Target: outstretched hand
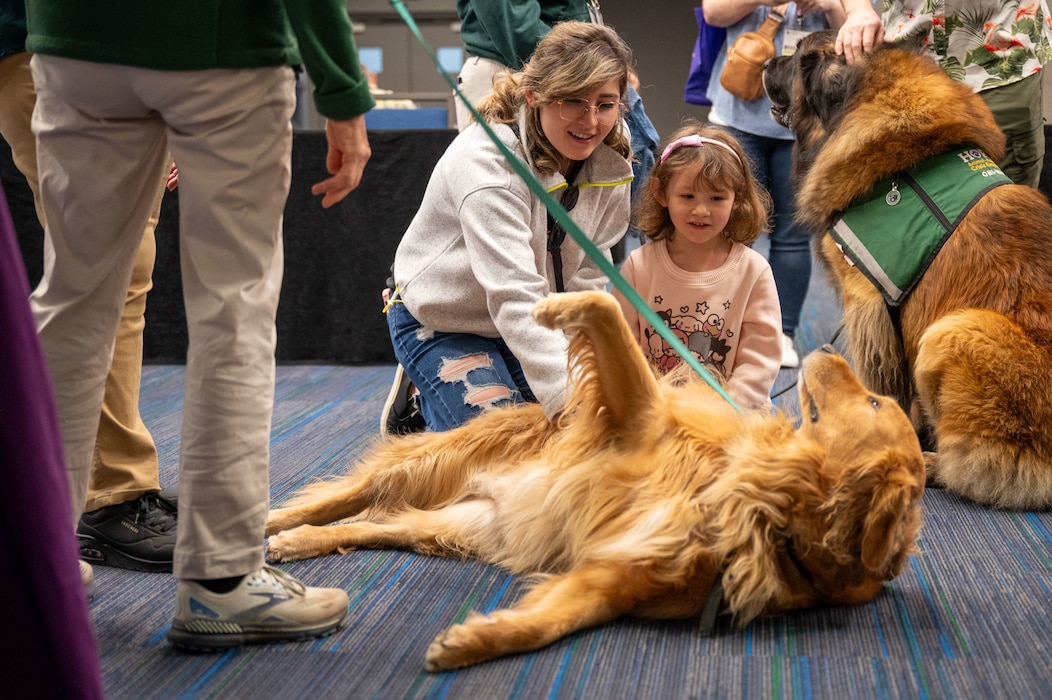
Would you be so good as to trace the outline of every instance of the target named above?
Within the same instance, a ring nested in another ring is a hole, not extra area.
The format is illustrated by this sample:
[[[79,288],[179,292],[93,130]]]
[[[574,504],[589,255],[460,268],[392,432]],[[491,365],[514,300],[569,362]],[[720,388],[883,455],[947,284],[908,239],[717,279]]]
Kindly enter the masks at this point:
[[[860,3],[857,9],[848,12],[846,20],[838,32],[835,49],[838,54],[843,54],[849,64],[860,59],[864,54],[870,52],[883,40],[885,32],[880,18],[868,3]]]
[[[313,195],[323,195],[322,208],[328,208],[342,200],[360,184],[363,170],[371,155],[371,149],[368,142],[364,114],[347,120],[327,120],[325,130],[328,147],[326,162],[327,171],[333,176],[311,186]]]

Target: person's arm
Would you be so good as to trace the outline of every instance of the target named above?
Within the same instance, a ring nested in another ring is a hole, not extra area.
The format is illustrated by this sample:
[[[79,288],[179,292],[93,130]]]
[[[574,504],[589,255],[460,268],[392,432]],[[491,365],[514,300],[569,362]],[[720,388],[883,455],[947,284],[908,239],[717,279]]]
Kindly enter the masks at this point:
[[[649,361],[649,349],[643,343],[644,336],[643,325],[649,326],[643,319],[639,312],[617,288],[613,286],[612,293],[619,304],[628,326]],[[629,255],[622,265],[620,271],[625,280],[638,292],[638,282],[635,272],[635,265],[639,256],[634,253]]]
[[[755,279],[751,289],[739,291],[748,295],[735,354],[733,367],[728,367],[727,392],[745,409],[764,408],[770,406],[770,393],[779,372],[781,359],[781,315],[776,286],[769,264],[762,260],[755,262],[765,269],[754,270]]]
[[[549,294],[549,282],[544,271],[538,268],[539,253],[543,251],[544,217],[538,223],[531,220],[536,213],[534,199],[525,183],[515,179],[507,186],[492,186],[476,189],[465,198],[459,208],[459,217],[472,274],[484,292],[491,320],[498,334],[521,364],[527,383],[549,417],[563,407],[566,392],[568,342],[563,331],[542,327],[532,317],[532,308]]]
[[[849,63],[859,59],[866,53],[870,51],[884,39],[884,29],[879,16],[874,10],[869,0],[842,0],[843,7],[846,14],[846,18],[838,33],[836,44],[836,53],[844,55]]]
[[[313,98],[318,112],[327,118],[326,133],[328,148],[325,167],[332,176],[312,186],[312,194],[323,195],[322,206],[328,208],[340,201],[360,184],[365,165],[371,156],[363,115],[375,106],[366,78],[360,67],[349,18],[343,0],[313,0],[309,2],[289,1],[286,7],[304,64],[314,86]]]
[[[822,12],[825,17],[827,25],[832,29],[839,30],[845,21],[847,16],[841,0],[801,0],[797,5],[797,16],[801,17],[812,12]]]
[[[702,0],[701,5],[703,9],[706,23],[719,27],[729,27],[751,14],[761,7],[777,7],[785,3],[780,0]],[[846,13],[840,0],[799,0],[796,4],[797,17],[814,12],[824,12],[830,28],[839,28],[845,20]]]
[[[735,24],[761,7],[776,7],[784,3],[777,0],[702,0],[701,5],[706,23],[716,27],[728,27]]]
[[[470,7],[492,44],[492,50],[501,56],[502,63],[516,70],[520,68],[533,52],[537,44],[551,28],[541,20],[541,9],[538,0],[471,0]]]

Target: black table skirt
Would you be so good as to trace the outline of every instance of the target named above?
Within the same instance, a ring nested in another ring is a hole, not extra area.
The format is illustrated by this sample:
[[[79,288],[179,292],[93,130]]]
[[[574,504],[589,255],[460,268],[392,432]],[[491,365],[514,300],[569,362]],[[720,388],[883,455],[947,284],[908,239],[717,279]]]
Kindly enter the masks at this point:
[[[325,211],[310,190],[312,184],[325,178],[326,143],[322,132],[298,132],[294,135],[292,184],[284,215],[285,275],[277,317],[279,362],[362,363],[389,363],[394,361],[382,307],[381,295],[397,245],[419,205],[433,166],[456,134],[455,130],[370,131],[371,156],[360,187],[339,204]],[[148,363],[182,363],[185,359],[187,336],[179,266],[178,191],[166,193],[157,230],[157,255],[153,289],[148,296],[144,359]],[[0,178],[8,197],[31,285],[36,285],[42,273],[42,236],[27,184],[11,162],[9,147],[0,140]]]

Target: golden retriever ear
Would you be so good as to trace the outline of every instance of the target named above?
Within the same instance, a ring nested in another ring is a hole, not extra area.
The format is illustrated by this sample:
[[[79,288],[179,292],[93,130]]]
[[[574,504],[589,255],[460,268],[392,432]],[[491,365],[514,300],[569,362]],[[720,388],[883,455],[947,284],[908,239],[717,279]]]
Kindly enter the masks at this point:
[[[811,441],[785,439],[787,434],[772,440],[770,435],[743,431],[741,440],[727,446],[730,466],[720,472],[718,478],[699,494],[698,503],[703,510],[709,552],[726,564],[723,583],[728,606],[741,624],[745,624],[762,613],[770,601],[783,597],[787,591],[784,579],[779,573],[778,550],[775,541],[788,525],[791,514],[801,503],[818,501],[822,494],[818,486],[818,472],[823,452]]]
[[[875,573],[884,573],[892,554],[897,550],[897,526],[905,510],[907,502],[902,488],[887,489],[880,496],[880,502],[875,504],[875,509],[867,516],[864,526],[861,547],[861,560],[866,569]]]
[[[915,474],[917,470],[916,457],[896,450],[888,450],[866,469],[866,478],[861,480],[860,487],[866,482],[872,483],[872,494],[864,521],[861,540],[861,561],[867,570],[890,578],[899,572],[889,571],[889,567],[896,569],[900,566],[905,554],[912,548],[919,524],[919,518],[909,512],[915,505],[924,486]]]

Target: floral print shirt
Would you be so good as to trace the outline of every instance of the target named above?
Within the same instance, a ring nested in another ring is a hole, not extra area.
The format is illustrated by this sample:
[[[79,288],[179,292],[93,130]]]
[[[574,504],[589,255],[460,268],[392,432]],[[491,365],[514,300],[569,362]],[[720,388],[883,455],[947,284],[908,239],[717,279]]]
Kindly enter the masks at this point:
[[[1052,23],[1047,0],[884,0],[883,23],[888,41],[920,41],[951,77],[969,86],[976,92],[1009,84],[1038,72],[1052,57]]]

